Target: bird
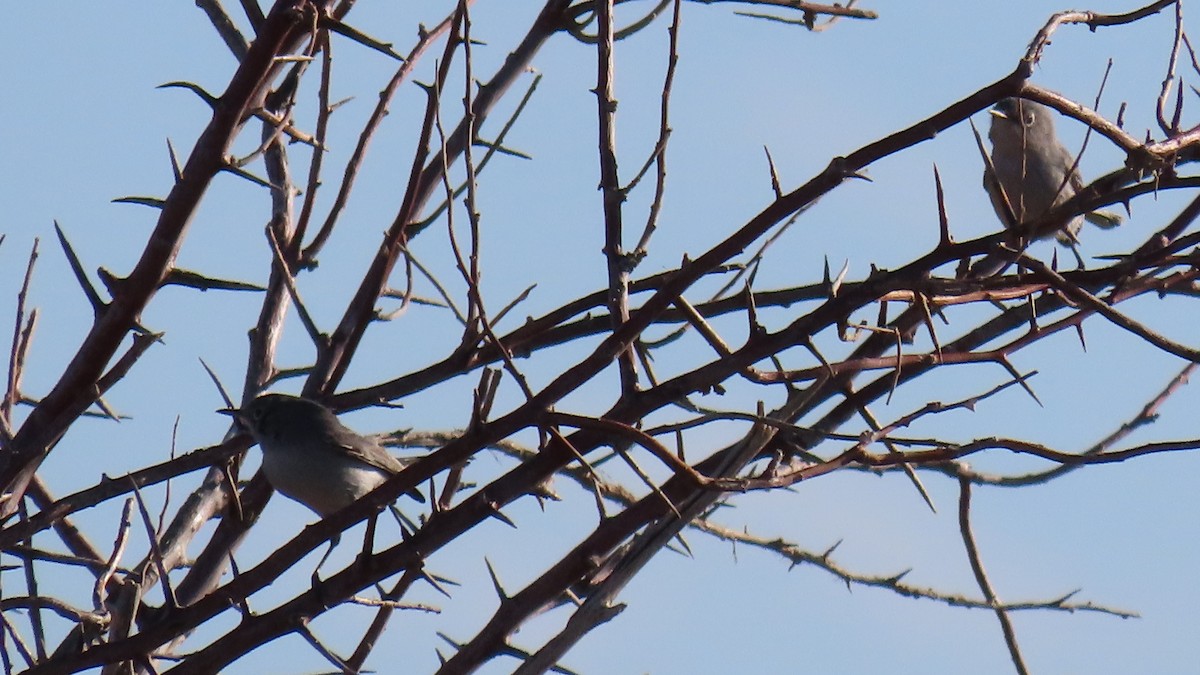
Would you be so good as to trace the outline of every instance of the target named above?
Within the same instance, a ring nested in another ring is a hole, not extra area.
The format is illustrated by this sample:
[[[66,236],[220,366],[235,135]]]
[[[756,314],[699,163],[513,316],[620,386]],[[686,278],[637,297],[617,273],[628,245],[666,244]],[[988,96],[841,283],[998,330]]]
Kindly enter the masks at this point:
[[[1024,224],[1034,220],[1068,200],[1084,185],[1073,156],[1056,137],[1053,115],[1050,109],[1036,102],[1015,98],[1005,98],[990,109],[991,121],[988,136],[992,143],[991,166],[985,166],[983,184],[1001,221],[1008,227]],[[1122,222],[1121,215],[1105,211],[1097,211],[1074,217],[1064,223],[1052,223],[1046,228],[1033,233],[1033,238],[1040,239],[1055,236],[1062,244],[1074,247],[1084,219],[1102,228],[1113,228]],[[1004,203],[1004,196],[1013,211],[1010,217]]]
[[[268,481],[275,490],[304,505],[323,518],[348,506],[415,461],[396,458],[372,439],[358,434],[344,425],[328,407],[310,399],[278,393],[270,393],[257,397],[239,409],[228,408],[217,411],[232,416],[256,441],[263,453],[262,469]],[[421,501],[425,498],[414,488],[408,494]]]

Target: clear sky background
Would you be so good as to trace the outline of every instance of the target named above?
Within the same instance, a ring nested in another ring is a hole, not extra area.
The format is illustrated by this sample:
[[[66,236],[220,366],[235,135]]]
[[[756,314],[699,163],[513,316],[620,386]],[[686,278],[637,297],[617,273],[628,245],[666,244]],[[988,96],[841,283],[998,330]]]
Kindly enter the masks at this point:
[[[124,275],[140,254],[158,212],[110,200],[127,195],[165,196],[171,182],[167,138],[184,158],[209,116],[194,94],[155,86],[186,79],[219,94],[237,64],[192,2],[10,2],[0,29],[0,148],[0,234],[0,321],[11,319],[30,245],[42,240],[30,302],[42,312],[24,383],[28,396],[45,394],[85,334],[92,316],[53,236],[57,219],[92,273],[99,266]],[[1058,2],[892,3],[880,0],[862,5],[881,13],[877,21],[843,21],[824,33],[733,15],[740,5],[685,3],[669,156],[670,182],[661,227],[637,277],[669,269],[724,238],[773,199],[763,152],[769,146],[786,191],[808,180],[830,161],[939,110],[1011,71]],[[1196,673],[1200,630],[1196,484],[1200,459],[1179,453],[1083,470],[1045,486],[975,491],[975,531],[994,586],[1003,600],[1048,600],[1080,588],[1077,598],[1139,612],[1136,621],[1089,613],[1021,612],[1013,617],[1028,664],[1037,673]],[[626,612],[587,637],[562,663],[582,673],[764,672],[785,668],[818,673],[1007,673],[1013,671],[994,615],[845,585],[829,574],[692,533],[693,560],[664,551],[626,591]],[[534,161],[501,157],[481,176],[485,299],[498,309],[532,283],[540,284],[502,329],[605,285],[596,147],[595,48],[558,34],[533,62],[545,79],[507,141]],[[259,297],[168,288],[152,304],[144,324],[166,335],[107,400],[132,420],[77,423],[43,468],[57,495],[167,458],[178,416],[178,452],[219,442],[229,421],[211,412],[222,404],[196,359],[203,358],[236,391]],[[850,181],[823,200],[786,233],[760,271],[756,288],[779,288],[817,282],[825,258],[857,280],[876,267],[893,268],[932,248],[937,238],[933,164],[941,170],[953,235],[966,240],[1000,228],[980,184],[981,165],[969,127],[963,125],[869,168],[870,182]],[[720,521],[821,552],[840,540],[836,560],[859,573],[910,571],[908,582],[978,596],[954,520],[957,483],[932,475],[926,480],[940,511],[932,515],[902,476],[872,477],[855,473],[830,476],[784,491],[735,497]],[[1040,371],[1034,382],[1044,407],[1015,390],[910,431],[959,440],[1003,434],[1078,452],[1130,419],[1184,364],[1095,319],[1087,325],[1088,351],[1066,332],[1014,357],[1018,369]],[[467,641],[495,611],[484,556],[515,593],[595,526],[592,499],[563,484],[565,502],[542,509],[528,498],[505,510],[519,530],[491,522],[433,557],[430,569],[463,582],[466,603],[419,597],[446,610],[438,616],[402,613],[367,666],[378,672],[429,672],[437,668],[435,631]],[[1110,58],[1113,65],[1100,111],[1112,118],[1124,100],[1126,128],[1139,136],[1152,120],[1175,25],[1169,13],[1117,29],[1064,28],[1056,34],[1033,81],[1091,106]],[[300,286],[319,324],[331,331],[401,197],[424,96],[411,84],[397,99],[319,272]],[[265,283],[267,193],[234,177],[215,182],[180,255],[180,266],[213,276]],[[662,19],[617,47],[618,147],[625,181],[654,147],[668,23]],[[454,322],[443,310],[418,309],[372,332],[343,389],[418,370],[453,349]],[[335,41],[334,99],[354,97],[337,112],[321,217],[359,129],[396,63],[341,38]],[[359,431],[461,428],[467,421],[473,374],[404,400],[404,411],[362,411],[345,417]],[[539,4],[480,0],[473,11],[476,77],[489,78],[535,14]],[[417,23],[436,24],[447,4],[359,1],[347,22],[407,52]],[[977,394],[1007,379],[997,367],[947,369],[898,394],[877,416],[894,418],[927,402]],[[1085,256],[1128,251],[1174,214],[1191,195],[1165,194],[1136,202],[1130,223],[1115,232],[1084,231]],[[277,497],[238,558],[246,568],[312,521],[307,509]],[[288,636],[234,664],[230,672],[316,672],[326,667],[301,639]],[[1185,388],[1131,443],[1194,437],[1198,393]],[[1176,340],[1194,345],[1200,320],[1181,303],[1147,298],[1126,308]],[[344,608],[314,622],[315,631],[347,654],[372,612]],[[455,285],[442,227],[416,240],[414,251]],[[78,524],[99,544],[111,542],[118,502],[77,515]],[[1121,167],[1123,155],[1095,137],[1080,165],[1086,178]],[[527,364],[534,389],[584,352],[569,346]],[[304,564],[251,601],[264,611],[308,581]],[[565,401],[566,410],[602,410],[611,399],[610,377]],[[297,323],[285,337],[281,366],[304,365],[313,352]],[[514,636],[518,645],[536,647],[566,615],[553,613]],[[77,594],[86,578],[42,578],[47,594]],[[1000,472],[1037,464],[985,455],[971,464]],[[1059,134],[1073,150],[1083,141],[1083,126],[1060,119]],[[626,204],[630,221],[641,222],[649,199],[643,190]],[[173,506],[200,480],[195,473],[172,484]],[[651,4],[637,1],[617,8],[621,25]],[[1129,11],[1129,0],[1092,3],[1097,12]],[[237,152],[252,150],[259,131],[248,126]],[[486,453],[476,460],[479,480],[495,472]],[[497,410],[521,398],[508,381]],[[516,662],[499,658],[486,672],[509,672]],[[482,130],[490,138],[506,115],[498,112]],[[798,308],[767,315],[778,325]],[[1047,242],[1032,250],[1047,259],[1054,249]],[[430,81],[431,57],[416,78]],[[6,593],[19,579],[6,572]]]

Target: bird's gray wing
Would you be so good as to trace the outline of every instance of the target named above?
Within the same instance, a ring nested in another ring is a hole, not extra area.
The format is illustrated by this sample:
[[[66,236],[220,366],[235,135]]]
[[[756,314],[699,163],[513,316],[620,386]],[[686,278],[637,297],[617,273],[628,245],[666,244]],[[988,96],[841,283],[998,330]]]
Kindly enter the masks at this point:
[[[1120,225],[1123,221],[1123,217],[1119,214],[1108,211],[1097,211],[1084,214],[1084,218],[1090,223],[1106,230]],[[1068,183],[1069,189],[1064,190],[1065,196],[1056,201],[1056,205],[1083,189],[1085,184],[1077,166],[1071,173]],[[1060,153],[1059,157],[1062,162],[1062,166],[1072,166],[1075,159],[1060,143],[1057,149]],[[1076,231],[1079,228],[1076,223]]]
[[[382,470],[392,475],[399,473],[416,460],[402,460],[394,456],[372,439],[362,436],[343,426],[339,428],[335,428],[330,434],[329,440],[343,450],[347,455],[368,465]],[[423,494],[414,487],[406,493],[419,501],[425,502]]]

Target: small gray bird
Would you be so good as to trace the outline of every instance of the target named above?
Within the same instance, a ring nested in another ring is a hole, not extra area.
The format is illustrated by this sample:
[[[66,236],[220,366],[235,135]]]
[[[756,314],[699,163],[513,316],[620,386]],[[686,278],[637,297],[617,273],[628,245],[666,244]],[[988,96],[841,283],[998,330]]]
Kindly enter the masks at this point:
[[[1057,140],[1052,111],[1041,104],[1016,98],[1005,98],[989,111],[992,117],[988,136],[993,145],[991,160],[999,184],[986,167],[983,182],[997,214],[1007,228],[1011,225],[997,185],[1003,190],[1018,224],[1033,220],[1066,201],[1083,187],[1083,180],[1075,165],[1074,156]],[[1039,239],[1055,235],[1062,244],[1073,246],[1084,219],[1102,228],[1113,228],[1122,222],[1122,216],[1111,212],[1095,211],[1034,233],[1034,238]]]
[[[273,488],[324,517],[347,506],[372,490],[414,461],[397,459],[373,440],[356,433],[342,424],[330,409],[312,400],[283,394],[267,394],[258,397],[240,409],[223,409],[217,412],[231,415],[253,436],[263,452],[262,469]],[[414,489],[409,494],[422,501],[424,497]]]

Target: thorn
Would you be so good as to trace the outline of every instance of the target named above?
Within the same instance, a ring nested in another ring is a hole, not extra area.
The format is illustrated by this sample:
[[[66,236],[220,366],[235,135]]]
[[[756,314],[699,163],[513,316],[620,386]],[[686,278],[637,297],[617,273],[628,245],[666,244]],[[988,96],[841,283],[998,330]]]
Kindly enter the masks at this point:
[[[827,560],[844,541],[841,538],[827,549],[820,555],[820,559]]]
[[[54,220],[54,228],[62,249],[74,274],[94,312],[97,316],[103,312],[107,305],[100,297],[88,278],[79,259],[65,235],[57,220]]]
[[[173,81],[156,86],[157,89],[181,88],[192,92],[202,99],[210,108],[215,108],[218,102],[218,98],[209,93],[199,86],[191,82],[179,81]]]
[[[412,533],[420,528],[415,523],[394,504],[389,504],[388,507],[393,517],[401,528],[402,535],[406,540],[411,537]]]
[[[445,634],[439,631],[435,633],[436,635],[452,646],[458,649],[462,647],[462,643],[455,641]]]
[[[182,170],[178,160],[178,157],[171,141],[169,137],[166,140],[169,156],[171,163],[175,183],[177,183],[181,180],[182,174]]]
[[[491,504],[492,509],[489,515],[494,518],[508,525],[514,529],[517,529],[516,524],[499,510],[499,509],[495,504]]]
[[[489,559],[485,555],[485,563],[495,591],[498,597],[503,601],[507,601],[510,597],[504,589],[498,577],[498,576]]]
[[[1183,92],[1182,87],[1176,91],[1176,103],[1171,125],[1173,132],[1177,132],[1179,128],[1181,119],[1183,104]]]
[[[451,598],[451,594],[444,588],[437,578],[427,572],[423,571],[421,573],[421,578],[431,585],[434,589],[446,597]]]
[[[1026,375],[1022,376],[1018,372],[1012,365],[1005,356],[1000,356],[999,362],[1040,407],[1045,407],[1027,382],[1027,380],[1037,374],[1037,371],[1033,371]]]
[[[111,200],[111,203],[116,203],[135,204],[160,209],[165,205],[165,200],[160,198],[136,196],[126,196]]]
[[[951,246],[953,242],[949,232],[948,217],[945,206],[944,191],[938,168],[935,162],[933,168],[935,183],[936,196],[938,208],[939,220],[939,242],[936,248],[941,249]]]
[[[675,538],[678,542],[682,548],[685,555],[690,558],[695,558],[694,553],[690,546],[685,539],[681,533],[676,533]]]
[[[203,292],[211,289],[218,290],[245,291],[266,291],[265,287],[250,283],[204,276],[199,273],[179,268],[174,268],[166,275],[159,288],[171,285],[176,285],[193,288]]]
[[[1003,187],[995,177],[995,170],[990,153],[988,153],[982,141],[982,138],[972,119],[968,120],[979,152],[984,164],[984,175],[985,187],[993,198],[993,203],[999,202],[1000,219],[1007,230],[1015,230],[1019,224],[1011,201]]]
[[[227,160],[222,167],[221,171],[226,171],[243,178],[257,185],[282,192],[282,188],[272,184],[267,180],[259,177]]]
[[[842,284],[848,272],[849,266],[849,261],[847,259],[837,276],[833,281],[830,288],[831,297],[836,298]]]
[[[748,280],[744,287],[743,292],[747,314],[748,328],[750,337],[760,337],[765,335],[767,331],[758,319],[757,306],[751,286],[751,280]]]
[[[781,199],[783,195],[775,165],[769,149],[765,144],[763,147],[768,163],[772,189],[777,199]]]
[[[369,48],[384,54],[403,63],[407,60],[392,49],[393,45],[371,37],[359,31],[340,21],[327,16],[322,19],[322,25],[333,31]]]
[[[1048,603],[1054,605],[1063,605],[1078,594],[1082,590],[1077,588],[1054,600]]]

